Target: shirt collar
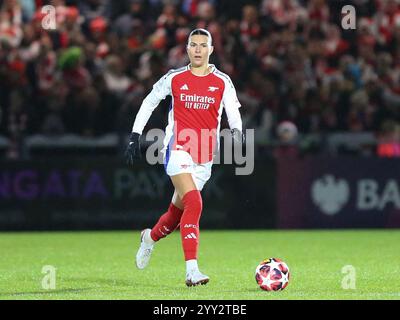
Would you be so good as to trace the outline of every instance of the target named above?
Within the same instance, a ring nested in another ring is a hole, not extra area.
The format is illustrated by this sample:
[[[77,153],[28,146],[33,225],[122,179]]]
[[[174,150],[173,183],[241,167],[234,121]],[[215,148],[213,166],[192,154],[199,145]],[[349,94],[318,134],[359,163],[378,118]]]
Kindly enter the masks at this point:
[[[206,75],[208,75],[214,73],[214,72],[216,69],[215,65],[213,64],[209,64],[210,70],[209,74]],[[190,71],[190,67],[192,65],[189,63],[186,68],[187,71]]]

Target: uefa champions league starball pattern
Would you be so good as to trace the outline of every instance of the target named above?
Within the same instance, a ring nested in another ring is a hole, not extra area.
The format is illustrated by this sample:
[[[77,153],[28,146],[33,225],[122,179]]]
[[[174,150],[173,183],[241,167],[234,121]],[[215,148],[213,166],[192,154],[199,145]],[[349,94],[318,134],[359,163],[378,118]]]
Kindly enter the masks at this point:
[[[286,263],[279,259],[275,258],[271,258],[262,261],[256,268],[255,277],[257,283],[262,290],[269,291],[279,291],[284,289],[288,286],[290,276],[289,269]]]

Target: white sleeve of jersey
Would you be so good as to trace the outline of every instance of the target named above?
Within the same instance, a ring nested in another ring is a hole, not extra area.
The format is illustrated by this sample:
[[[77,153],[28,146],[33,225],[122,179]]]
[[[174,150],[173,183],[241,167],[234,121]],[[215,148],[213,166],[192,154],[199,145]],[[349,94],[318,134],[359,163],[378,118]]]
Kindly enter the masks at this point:
[[[171,94],[171,77],[169,77],[169,73],[165,74],[160,80],[155,83],[152,90],[146,97],[143,101],[141,106],[137,114],[133,125],[132,132],[142,134],[143,130],[147,123],[151,115],[155,109],[163,99],[165,99],[167,95]]]
[[[225,89],[222,100],[227,116],[230,129],[239,129],[242,133],[242,121],[239,109],[241,105],[237,97],[236,91],[232,82],[229,78],[228,80],[224,80],[225,82]]]

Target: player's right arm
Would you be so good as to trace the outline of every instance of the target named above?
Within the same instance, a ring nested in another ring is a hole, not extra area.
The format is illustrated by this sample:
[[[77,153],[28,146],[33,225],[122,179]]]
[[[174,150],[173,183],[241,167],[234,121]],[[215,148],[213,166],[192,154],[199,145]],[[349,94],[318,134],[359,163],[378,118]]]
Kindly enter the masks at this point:
[[[136,116],[132,130],[132,132],[137,133],[141,135],[145,126],[150,118],[151,115],[155,109],[163,99],[165,99],[167,95],[171,94],[171,80],[168,73],[163,76],[160,80],[155,83],[152,90],[146,97],[143,101],[141,106]]]
[[[154,85],[151,92],[145,97],[137,114],[134,122],[130,136],[130,141],[128,146],[125,152],[125,157],[128,164],[132,165],[135,159],[141,158],[140,147],[140,135],[142,134],[143,130],[150,118],[153,112],[162,100],[166,98],[167,95],[171,94],[171,81],[170,72],[165,75],[158,81]]]

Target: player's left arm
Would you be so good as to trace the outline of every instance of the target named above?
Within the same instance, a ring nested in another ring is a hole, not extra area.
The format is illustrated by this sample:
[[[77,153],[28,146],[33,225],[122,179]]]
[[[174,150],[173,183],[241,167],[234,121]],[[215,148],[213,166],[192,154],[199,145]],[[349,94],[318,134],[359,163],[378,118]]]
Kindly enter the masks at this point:
[[[242,141],[244,140],[242,120],[241,115],[239,109],[242,106],[238,99],[235,88],[230,78],[225,82],[225,88],[222,100],[225,111],[227,115],[228,121],[233,137],[234,141]]]

